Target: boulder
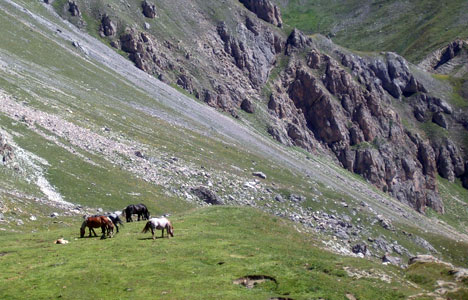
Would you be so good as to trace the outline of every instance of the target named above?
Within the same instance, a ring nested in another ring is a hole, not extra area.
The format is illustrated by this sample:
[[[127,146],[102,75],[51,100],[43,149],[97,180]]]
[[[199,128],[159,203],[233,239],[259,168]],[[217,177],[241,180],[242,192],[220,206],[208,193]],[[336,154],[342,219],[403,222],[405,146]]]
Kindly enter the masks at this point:
[[[241,109],[248,113],[254,113],[255,111],[255,107],[252,102],[248,99],[244,99],[241,104]]]
[[[368,251],[367,246],[365,243],[361,243],[354,245],[352,248],[352,252],[356,254],[362,253],[360,254],[366,255]]]
[[[71,1],[69,0],[68,3],[68,10],[72,16],[81,16],[81,13],[78,6],[75,1]]]
[[[195,195],[200,199],[205,202],[209,204],[216,205],[220,205],[224,204],[220,197],[214,192],[205,187],[201,186],[194,188],[191,189],[191,193]]]
[[[150,18],[152,19],[156,17],[156,9],[155,5],[150,3],[146,0],[142,2],[142,11],[145,17]]]
[[[13,147],[7,143],[6,139],[0,134],[0,163],[6,164],[9,162],[14,160],[15,156]]]
[[[436,124],[445,129],[448,129],[448,123],[444,115],[440,112],[435,112],[432,118],[432,122]]]
[[[399,266],[403,263],[402,262],[401,258],[392,256],[388,254],[385,254],[381,259],[383,263],[389,263],[393,265]]]
[[[253,172],[252,175],[255,176],[259,177],[263,179],[265,179],[268,177],[262,172],[260,172],[256,171],[258,172]]]
[[[276,194],[278,195],[275,195],[274,199],[276,200],[274,201],[280,202],[284,202],[283,198],[280,194]]]
[[[102,37],[107,36],[114,36],[116,33],[116,25],[115,25],[107,14],[103,14],[101,20],[101,24],[99,30],[100,34]]]
[[[441,261],[437,258],[431,255],[416,255],[418,256],[411,257],[408,262],[408,265],[411,265],[415,263],[441,263]]]

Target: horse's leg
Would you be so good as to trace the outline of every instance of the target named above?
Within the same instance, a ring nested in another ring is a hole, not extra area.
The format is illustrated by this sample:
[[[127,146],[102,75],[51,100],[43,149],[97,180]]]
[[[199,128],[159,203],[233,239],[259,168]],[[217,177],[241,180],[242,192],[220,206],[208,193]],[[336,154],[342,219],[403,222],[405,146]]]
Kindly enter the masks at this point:
[[[138,214],[138,221],[140,221],[140,215],[142,214],[138,213],[137,216]]]
[[[164,226],[162,229],[162,234],[161,238],[165,237],[164,236]]]
[[[116,233],[119,233],[119,228],[117,224],[115,224],[116,229]]]
[[[151,226],[152,237],[153,241],[155,239],[154,232],[154,230]]]
[[[101,239],[105,239],[106,237],[106,226],[105,224],[101,226],[102,234]]]

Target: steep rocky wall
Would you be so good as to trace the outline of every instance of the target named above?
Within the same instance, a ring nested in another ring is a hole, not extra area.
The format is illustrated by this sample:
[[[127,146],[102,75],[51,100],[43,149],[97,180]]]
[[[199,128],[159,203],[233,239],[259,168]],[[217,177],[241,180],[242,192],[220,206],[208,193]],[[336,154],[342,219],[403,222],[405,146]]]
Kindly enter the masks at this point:
[[[406,61],[401,57],[393,53],[385,53],[381,56],[369,57],[359,57],[329,43],[326,53],[316,44],[298,31],[293,31],[285,47],[287,55],[291,57],[290,63],[275,83],[269,106],[270,112],[278,118],[278,124],[271,132],[278,140],[310,149],[319,144],[334,154],[344,168],[361,175],[377,187],[423,213],[427,206],[443,214],[444,206],[439,196],[436,181],[437,174],[451,181],[458,177],[464,180],[468,177],[463,154],[455,143],[449,139],[426,140],[419,134],[404,127],[397,111],[392,106],[393,102],[409,99],[411,104],[407,109],[413,109],[415,118],[422,122],[431,121],[443,128],[447,129],[448,120],[452,119],[453,110],[447,102],[431,95],[412,73]],[[289,130],[291,126],[303,129],[291,135]],[[312,140],[307,132],[314,134]]]
[[[429,140],[417,131],[405,128],[398,112],[392,105],[396,103],[407,108],[418,122],[433,122],[446,131],[455,123],[460,124],[464,121],[445,100],[435,96],[414,76],[408,63],[401,57],[393,53],[361,57],[337,46],[328,40],[324,43],[306,36],[296,29],[287,37],[276,26],[281,26],[281,16],[277,7],[266,1],[240,1],[246,9],[238,5],[231,9],[230,16],[221,22],[206,18],[200,10],[194,10],[187,16],[200,24],[200,33],[187,41],[177,40],[172,37],[158,38],[149,31],[150,25],[118,28],[120,23],[112,13],[100,12],[99,17],[101,35],[109,40],[112,46],[125,52],[137,67],[167,83],[177,85],[209,105],[229,112],[236,118],[238,108],[254,114],[257,101],[265,96],[264,87],[269,86],[268,107],[272,120],[267,131],[282,144],[299,146],[310,151],[326,152],[346,169],[361,175],[372,184],[421,212],[430,207],[439,212],[445,211],[439,196],[436,181],[437,174],[452,181],[459,177],[468,188],[468,177],[465,154],[457,144],[449,139]],[[143,20],[156,16],[144,14],[144,7],[157,8],[151,3],[143,0],[137,8]],[[279,75],[273,82],[269,76],[274,67],[278,67]],[[279,68],[279,58],[289,62],[286,67]]]

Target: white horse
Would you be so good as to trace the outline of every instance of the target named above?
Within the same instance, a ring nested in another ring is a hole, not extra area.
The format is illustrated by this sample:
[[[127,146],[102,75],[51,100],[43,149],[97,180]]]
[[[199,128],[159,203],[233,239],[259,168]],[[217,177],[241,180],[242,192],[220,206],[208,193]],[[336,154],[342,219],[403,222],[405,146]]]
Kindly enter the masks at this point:
[[[163,217],[159,218],[151,218],[146,224],[143,230],[142,229],[142,233],[147,233],[150,229],[152,233],[152,238],[155,239],[154,232],[155,229],[162,230],[162,239],[164,236],[164,229],[166,229],[168,239],[169,235],[174,236],[173,233],[174,232],[173,227],[171,223],[167,218]]]

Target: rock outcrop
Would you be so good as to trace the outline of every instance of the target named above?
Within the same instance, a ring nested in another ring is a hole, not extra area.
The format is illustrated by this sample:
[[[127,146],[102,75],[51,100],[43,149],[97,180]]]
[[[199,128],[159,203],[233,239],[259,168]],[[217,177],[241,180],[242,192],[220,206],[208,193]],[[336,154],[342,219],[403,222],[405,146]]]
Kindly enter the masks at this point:
[[[103,14],[101,20],[101,26],[100,24],[99,32],[102,37],[107,36],[114,36],[116,33],[117,28],[116,25],[115,25],[107,14]]]
[[[78,6],[75,1],[68,1],[68,10],[72,16],[81,16],[81,13]],[[48,1],[47,3],[49,3]]]
[[[222,205],[223,203],[220,197],[214,192],[205,187],[201,186],[199,187],[193,188],[192,187],[191,192],[195,195],[201,200],[209,204],[216,205]]]
[[[325,37],[310,38],[295,28],[287,38],[282,31],[272,25],[281,26],[280,10],[269,0],[256,1],[240,0],[243,5],[258,16],[258,19],[238,4],[228,19],[218,23],[207,19],[196,10],[190,15],[191,20],[201,20],[195,25],[200,34],[195,37],[178,40],[172,37],[161,38],[146,32],[151,26],[134,25],[118,36],[116,24],[123,24],[117,19],[111,20],[107,14],[102,15],[100,33],[108,37],[112,46],[126,52],[137,67],[169,84],[177,85],[209,105],[227,112],[237,119],[239,109],[252,113],[263,110],[259,100],[267,94],[269,117],[267,131],[281,143],[327,154],[349,171],[359,174],[378,188],[421,212],[430,207],[439,212],[445,211],[438,193],[436,182],[437,173],[451,181],[459,177],[468,188],[467,159],[457,144],[443,139],[433,139],[403,126],[402,118],[413,117],[419,122],[425,122],[439,130],[445,131],[464,126],[468,129],[468,115],[462,115],[439,95],[435,96],[426,89],[427,82],[400,55],[389,53],[362,57],[338,47]],[[462,54],[465,46],[456,43],[441,54],[439,70]],[[148,19],[156,15],[155,6],[147,1],[141,1],[143,13]],[[401,111],[394,107],[394,103],[410,108],[410,115],[400,116]]]
[[[365,58],[346,52],[330,43],[326,46],[330,52],[325,53],[311,40],[295,29],[288,38],[284,53],[291,58],[289,64],[275,83],[268,107],[270,111],[280,121],[268,131],[279,141],[311,149],[321,146],[332,153],[345,168],[366,178],[369,182],[419,211],[424,213],[425,207],[430,207],[439,212],[444,213],[444,206],[438,194],[436,179],[438,173],[450,180],[463,175],[465,171],[462,157],[454,144],[443,145],[436,150],[435,145],[425,140],[415,133],[405,129],[397,111],[391,108],[392,102],[404,97],[412,99],[415,113],[422,120],[427,120],[431,115],[433,121],[446,129],[449,125],[446,116],[452,113],[452,108],[444,101],[429,94],[424,86],[412,73],[406,61],[401,57],[393,53],[385,53],[381,56]]]
[[[6,140],[0,132],[0,163],[6,164],[13,160],[15,156],[13,147],[9,144],[8,144]]]
[[[280,9],[269,0],[239,0],[248,9],[257,15],[261,19],[274,25],[280,27],[282,27],[283,22],[281,16]]]
[[[446,46],[442,48],[437,50],[428,56],[423,60],[419,64],[419,66],[430,72],[441,74],[448,74],[453,75],[457,77],[461,77],[468,73],[468,41],[464,40],[457,39],[452,42]]]
[[[150,18],[152,19],[156,17],[156,9],[155,5],[150,3],[146,0],[142,2],[142,11],[145,17]]]

